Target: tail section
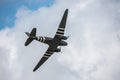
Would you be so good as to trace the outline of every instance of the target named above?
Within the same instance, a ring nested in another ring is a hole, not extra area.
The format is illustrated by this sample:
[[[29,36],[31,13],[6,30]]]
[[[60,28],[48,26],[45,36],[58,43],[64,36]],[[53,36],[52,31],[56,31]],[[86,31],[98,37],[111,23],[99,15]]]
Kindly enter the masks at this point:
[[[36,36],[36,28],[33,28],[30,34],[30,36]]]
[[[29,38],[26,40],[25,45],[26,46],[28,46],[36,37],[36,28],[33,28],[31,32],[32,33],[25,32],[26,34]]]

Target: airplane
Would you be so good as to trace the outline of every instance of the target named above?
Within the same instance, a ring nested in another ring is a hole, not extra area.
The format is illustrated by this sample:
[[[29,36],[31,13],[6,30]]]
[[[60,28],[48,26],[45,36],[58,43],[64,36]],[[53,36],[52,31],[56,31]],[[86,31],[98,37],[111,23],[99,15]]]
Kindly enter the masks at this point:
[[[54,37],[54,38],[49,37],[37,36],[36,35],[36,28],[33,28],[31,32],[32,33],[25,32],[28,37],[25,43],[25,46],[27,46],[34,40],[36,40],[49,45],[48,49],[47,50],[43,56],[33,70],[34,73],[48,58],[55,52],[61,52],[61,48],[57,48],[60,46],[66,46],[69,44],[64,40],[67,40],[69,36],[64,36],[64,33],[67,19],[68,11],[68,9],[66,9],[64,13],[61,21],[58,28],[56,33]]]

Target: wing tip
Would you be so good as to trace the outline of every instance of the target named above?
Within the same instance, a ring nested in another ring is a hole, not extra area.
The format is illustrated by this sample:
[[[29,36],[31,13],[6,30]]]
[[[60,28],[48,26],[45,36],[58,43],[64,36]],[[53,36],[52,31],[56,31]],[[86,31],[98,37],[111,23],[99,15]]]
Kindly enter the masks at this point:
[[[33,72],[37,71],[35,70],[37,69],[33,69]]]
[[[64,11],[68,12],[68,8]]]

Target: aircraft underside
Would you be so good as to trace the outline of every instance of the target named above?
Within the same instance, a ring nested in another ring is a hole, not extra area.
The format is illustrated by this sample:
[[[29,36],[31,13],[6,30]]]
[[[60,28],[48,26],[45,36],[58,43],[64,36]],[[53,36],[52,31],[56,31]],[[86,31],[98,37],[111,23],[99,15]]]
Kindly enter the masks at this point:
[[[58,28],[56,33],[54,37],[53,38],[40,36],[36,36],[36,28],[33,28],[31,32],[30,33],[26,32],[25,32],[28,37],[25,43],[25,46],[28,46],[33,40],[37,40],[38,41],[49,45],[48,49],[47,50],[38,63],[33,70],[34,71],[36,71],[49,57],[55,52],[60,52],[61,50],[62,49],[57,47],[62,46],[67,46],[67,42],[65,40],[69,39],[68,38],[67,36],[64,36],[64,33],[66,25],[67,17],[68,13],[68,9],[66,9],[64,13],[61,21]]]
[[[54,43],[56,43],[56,39],[55,41],[54,39],[49,37],[37,36],[36,40],[42,42],[42,43],[46,43],[46,44],[50,45]],[[66,46],[67,44],[68,43],[62,40],[59,41],[59,46]]]

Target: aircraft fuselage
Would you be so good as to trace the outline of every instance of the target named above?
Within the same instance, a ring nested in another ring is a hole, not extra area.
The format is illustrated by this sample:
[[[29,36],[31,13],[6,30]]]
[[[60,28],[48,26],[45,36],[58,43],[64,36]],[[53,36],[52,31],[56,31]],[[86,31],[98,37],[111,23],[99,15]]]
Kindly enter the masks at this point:
[[[34,39],[41,42],[50,45],[52,44],[53,45],[53,44],[58,44],[59,46],[67,46],[67,42],[66,42],[60,39],[57,39],[57,38],[51,38],[51,37],[43,37],[43,36],[38,36]],[[57,39],[57,40],[56,39]],[[57,41],[57,42],[56,42]]]

